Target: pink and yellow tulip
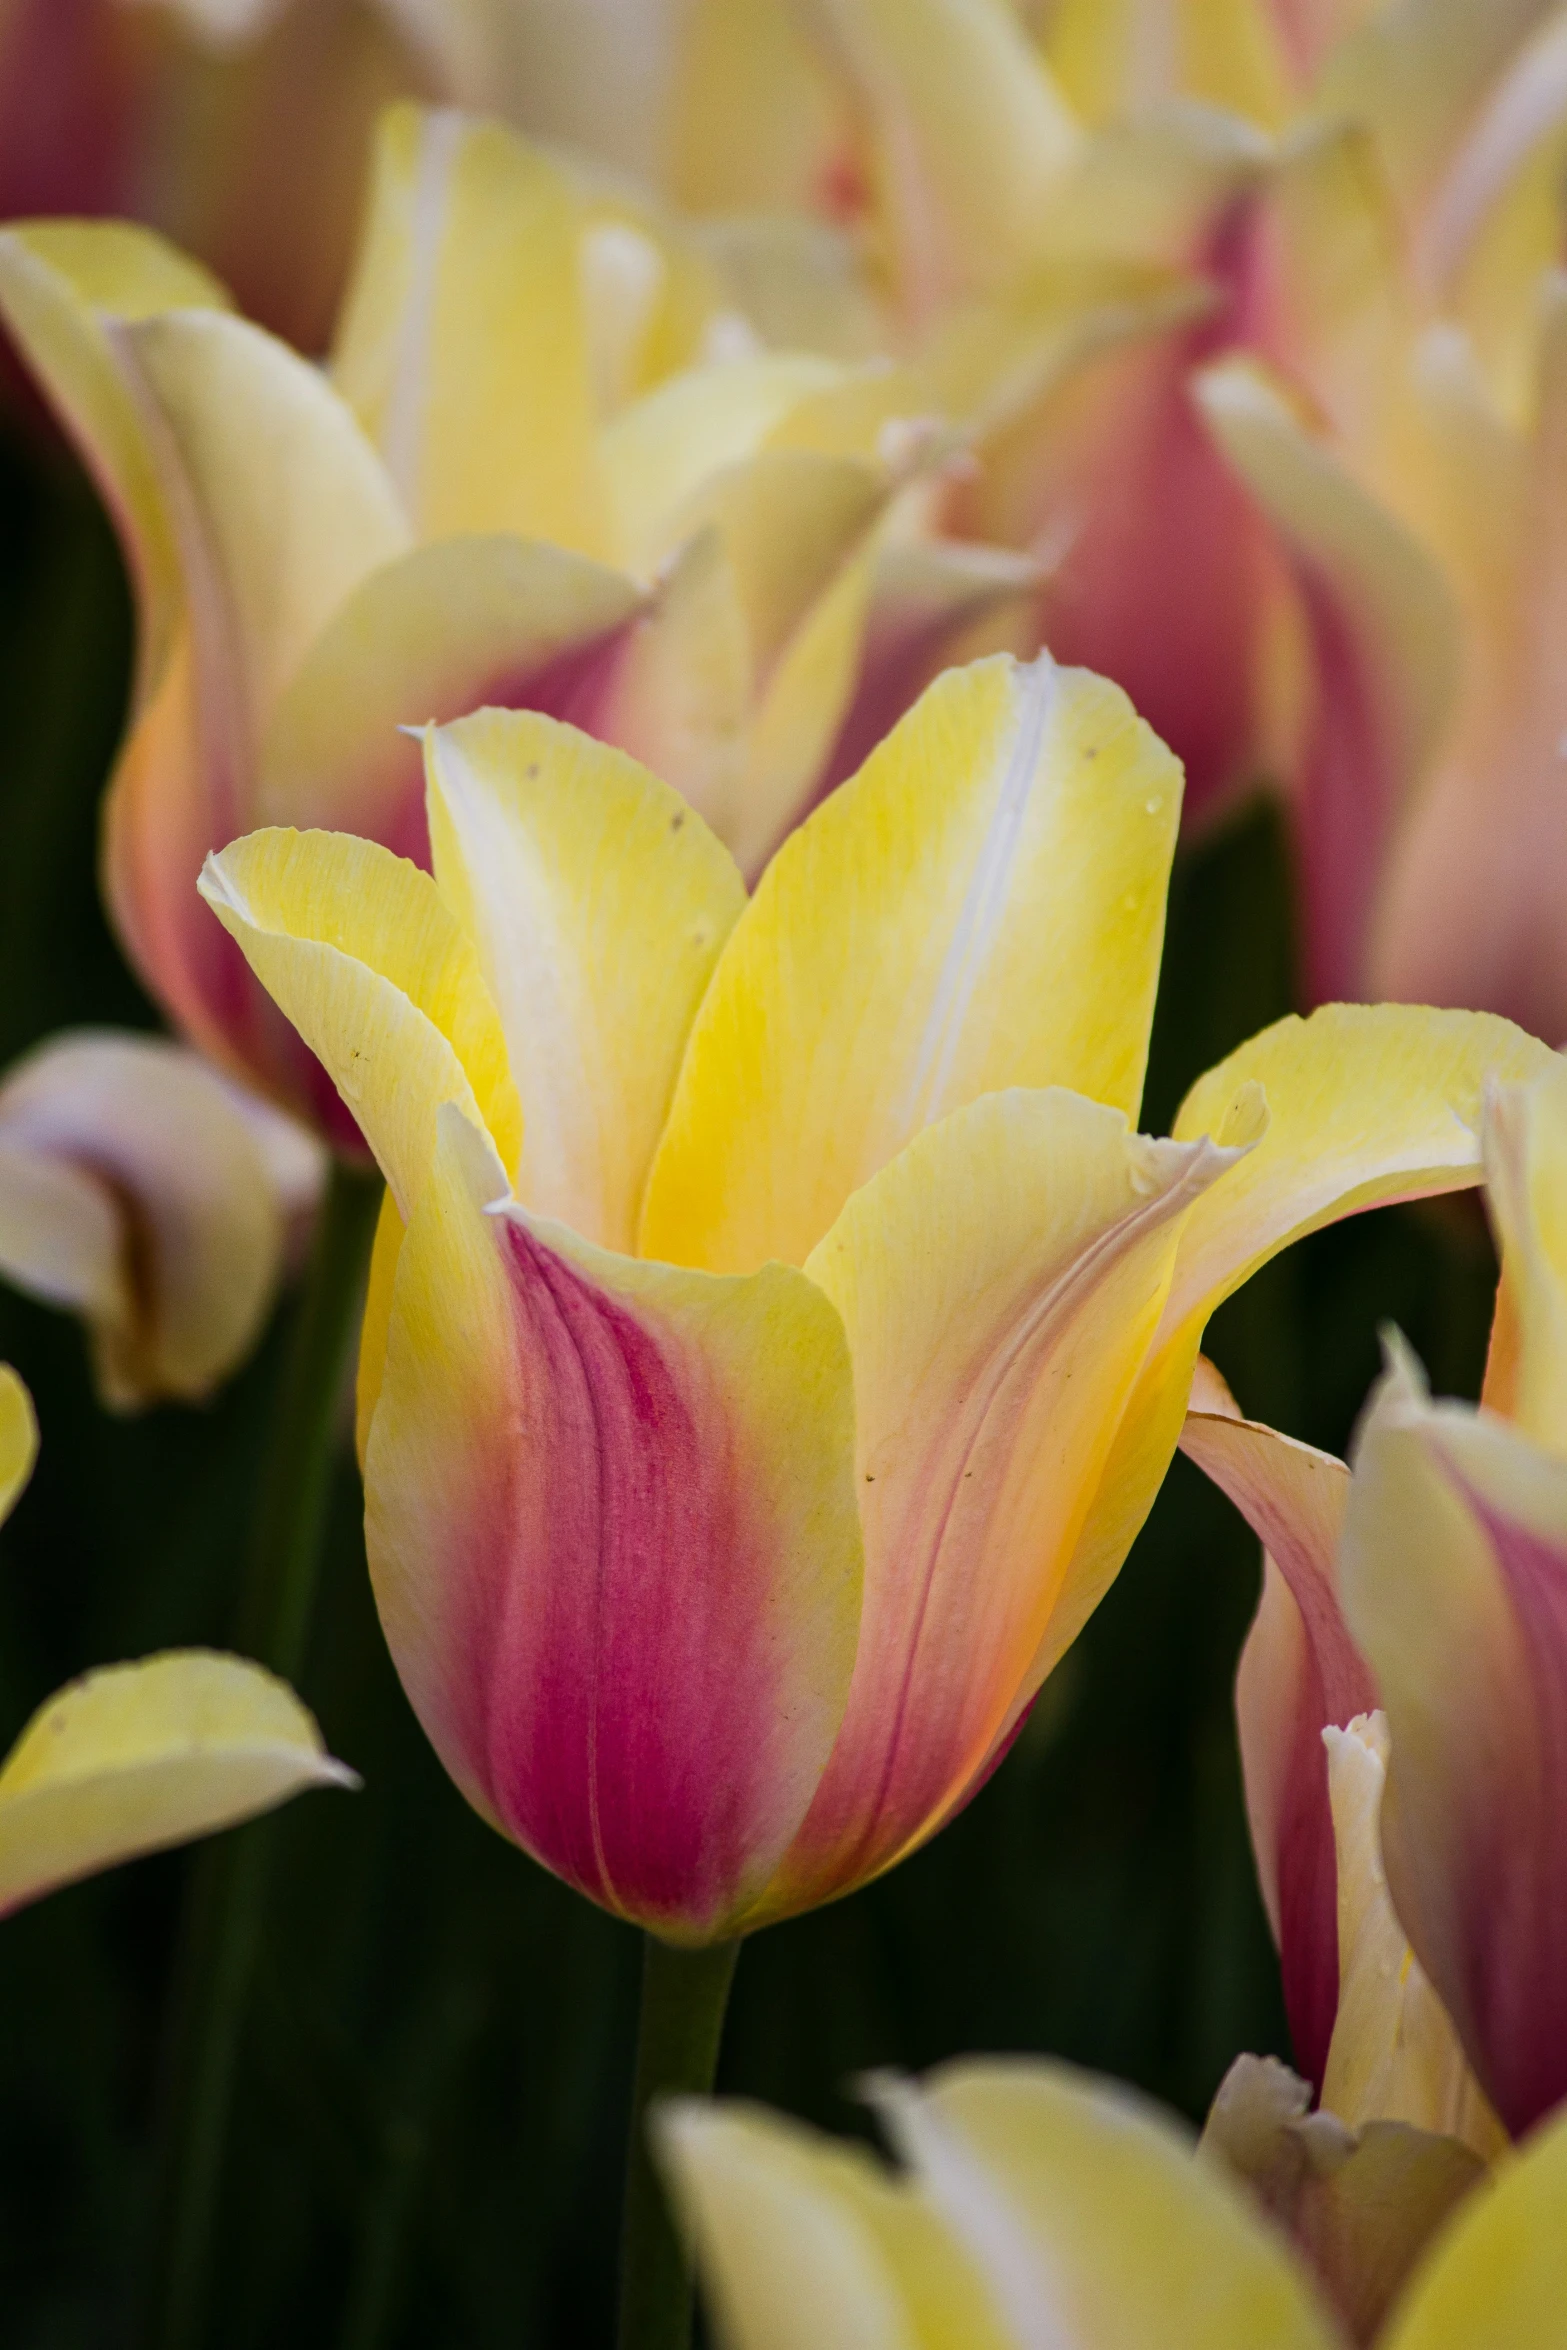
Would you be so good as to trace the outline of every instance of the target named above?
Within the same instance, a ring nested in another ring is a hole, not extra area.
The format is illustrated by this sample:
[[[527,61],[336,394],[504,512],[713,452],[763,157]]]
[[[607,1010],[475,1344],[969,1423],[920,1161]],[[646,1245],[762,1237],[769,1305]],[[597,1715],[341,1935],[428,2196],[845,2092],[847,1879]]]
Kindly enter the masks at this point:
[[[496,126],[403,108],[384,124],[363,247],[326,376],[231,312],[216,281],[156,240],[123,224],[39,223],[0,233],[0,310],[89,462],[117,520],[139,599],[138,675],[131,724],[107,803],[103,877],[114,918],[136,967],[191,1042],[353,1141],[335,1102],[192,893],[203,855],[263,822],[338,824],[426,855],[418,750],[398,730],[490,702],[546,709],[632,749],[680,787],[752,869],[819,790],[857,690],[875,552],[896,490],[923,461],[921,434],[897,433],[897,384],[810,354],[768,355],[719,299],[715,269],[647,207],[586,185]],[[929,673],[949,636],[1017,597],[1019,566],[931,551],[905,627]],[[903,676],[883,628],[873,648],[889,679]]]
[[[1216,1304],[1289,1239],[1354,1208],[1477,1180],[1479,1091],[1487,1070],[1533,1071],[1545,1050],[1498,1021],[1400,1010],[1336,1011],[1267,1031],[1197,1084],[1166,1142],[1134,1134],[1159,958],[1180,770],[1114,687],[1083,674],[996,658],[944,676],[845,787],[786,842],[748,901],[735,865],[695,812],[628,758],[540,714],[487,712],[425,736],[433,877],[364,840],[274,830],[212,858],[203,894],[341,1091],[389,1179],[361,1353],[360,1408],[371,1569],[393,1657],[433,1744],[475,1807],[573,1884],[674,1942],[722,1939],[865,1882],[936,1832],[996,1767],[1044,1679],[1117,1572],[1176,1446],[1203,1325]]]
[[[1352,1469],[1254,1424],[1209,1412],[1188,1421],[1185,1446],[1226,1489],[1263,1538],[1271,1563],[1238,1683],[1242,1746],[1259,1867],[1285,1955],[1285,1981],[1301,2061],[1319,2082],[1333,2061],[1324,2034],[1342,2000],[1331,1922],[1334,1878],[1321,1730],[1376,1701],[1386,1714],[1390,1759],[1379,1830],[1395,1916],[1492,2106],[1515,2135],[1567,2097],[1567,1889],[1550,1824],[1563,1801],[1558,1732],[1567,1655],[1567,1542],[1562,1401],[1567,1391],[1567,1272],[1558,1205],[1567,1171],[1567,1072],[1556,1062],[1529,1084],[1497,1088],[1485,1117],[1488,1196],[1503,1247],[1503,1276],[1485,1398],[1480,1408],[1430,1402],[1415,1364],[1398,1347],[1357,1437]]]
[[[76,1311],[88,1327],[98,1394],[113,1409],[132,1409],[163,1398],[202,1400],[244,1360],[258,1339],[289,1257],[314,1213],[324,1174],[323,1152],[306,1131],[252,1095],[240,1094],[193,1053],[159,1038],[80,1030],[51,1039],[14,1065],[0,1082],[0,1276],[44,1301]]]
[[[33,1716],[0,1765],[0,1917],[65,1884],[137,1856],[191,1840],[267,1811],[311,1786],[357,1787],[357,1776],[327,1754],[314,1720],[284,1683],[247,1660],[195,1649],[167,1653],[91,1672],[53,1695]],[[0,1522],[9,1516],[30,1476],[37,1448],[37,1431],[28,1392],[13,1370],[0,1365]]]
[[[1464,2199],[1438,2234],[1375,2336],[1347,2334],[1275,2228],[1169,2118],[1126,2089],[1045,2061],[990,2059],[953,2063],[917,2086],[893,2080],[871,2084],[901,2168],[755,2107],[684,2102],[665,2108],[658,2128],[666,2170],[688,2222],[723,2350],[850,2350],[1168,2350],[1346,2350],[1358,2340],[1381,2350],[1557,2350],[1567,2289],[1567,2116],[1500,2164],[1492,2187]]]

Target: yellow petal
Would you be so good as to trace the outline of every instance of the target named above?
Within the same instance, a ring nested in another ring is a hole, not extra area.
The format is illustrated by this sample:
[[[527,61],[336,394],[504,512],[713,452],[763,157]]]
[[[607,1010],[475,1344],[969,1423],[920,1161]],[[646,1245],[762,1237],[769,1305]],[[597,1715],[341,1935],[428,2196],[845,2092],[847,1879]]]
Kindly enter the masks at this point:
[[[1567,2196],[1567,2113],[1560,2113],[1515,2154],[1499,2163],[1492,2190],[1472,2196],[1436,2246],[1379,2343],[1379,2350],[1557,2350],[1567,2298],[1567,2236],[1560,2223]]]
[[[646,1179],[693,1020],[717,958],[746,901],[735,864],[677,793],[620,752],[536,712],[485,711],[426,736],[434,875],[442,896],[473,945],[503,1028],[524,1122],[516,1185],[522,1203],[610,1249],[632,1252]]]
[[[176,518],[186,592],[192,607],[200,693],[215,699],[205,722],[251,742],[319,632],[355,586],[408,545],[408,526],[382,468],[346,406],[315,369],[262,330],[217,311],[181,311],[115,330],[128,360],[149,386],[162,427],[153,434],[170,511]],[[244,810],[234,810],[233,830],[242,828]]]
[[[1093,2350],[1256,2350],[1330,2350],[1337,2339],[1306,2279],[1269,2226],[1219,2172],[1194,2160],[1189,2140],[1165,2116],[1125,2089],[1047,2062],[966,2060],[937,2071],[920,2089],[896,2083],[877,2098],[899,2152],[913,2169],[924,2195],[980,2268],[1018,2343],[1058,2339]]]
[[[1307,969],[1316,998],[1360,991],[1376,884],[1396,819],[1444,735],[1461,670],[1457,615],[1445,582],[1431,556],[1402,524],[1362,489],[1330,446],[1309,432],[1281,389],[1253,361],[1229,360],[1198,375],[1194,389],[1211,434],[1275,524],[1297,578],[1312,655],[1311,708],[1298,758]]]
[[[818,17],[872,126],[871,174],[904,301],[917,317],[927,316],[956,290],[1003,282],[1036,250],[1050,203],[1078,141],[1070,113],[1013,11],[1000,0],[827,0]]]
[[[652,2135],[662,2168],[695,2242],[699,2274],[728,2350],[790,2350],[807,2341],[813,2350],[1016,2350],[1017,2337],[1004,2325],[977,2267],[924,2199],[879,2168],[865,2151],[835,2142],[760,2107],[681,2100],[655,2110]]]
[[[384,117],[377,147],[368,224],[333,358],[332,375],[380,452],[421,538],[473,531],[511,531],[601,559],[610,559],[607,507],[594,450],[594,405],[579,266],[580,221],[567,183],[553,164],[499,125],[401,104]]]
[[[23,1288],[81,1312],[91,1326],[99,1389],[110,1406],[130,1409],[164,1396],[200,1400],[237,1366],[256,1341],[280,1277],[286,1233],[284,1203],[258,1132],[228,1088],[196,1054],[161,1040],[86,1031],[55,1039],[15,1066],[0,1089],[0,1267]]]
[[[1152,11],[1129,0],[1063,0],[1050,17],[1044,45],[1046,58],[1078,115],[1095,125],[1146,112],[1161,100],[1187,96],[1273,126],[1286,114],[1289,77],[1281,35],[1268,8],[1249,0],[1158,0]]]
[[[613,669],[612,653],[644,600],[623,575],[548,545],[499,536],[459,538],[419,547],[375,573],[350,595],[319,636],[275,709],[264,740],[255,804],[259,823],[305,825],[357,833],[423,858],[423,768],[419,746],[399,729],[455,718],[490,702],[549,708],[591,724],[602,693],[594,668]]]
[[[1002,656],[941,677],[860,771],[785,844],[730,938],[698,1017],[649,1186],[640,1244],[646,1253],[717,1269],[749,1269],[772,1256],[801,1263],[854,1191],[923,1128],[988,1091],[1059,1085],[1131,1111],[1140,1093],[1163,926],[1165,882],[1179,808],[1179,768],[1109,683],[1041,661],[1026,670]]]
[[[1378,1712],[1324,1730],[1337,1864],[1337,1905],[1340,1972],[1339,2009],[1321,2087],[1321,2104],[1354,2129],[1375,2120],[1398,2121],[1461,2140],[1489,2162],[1508,2140],[1475,2081],[1448,2016],[1418,1961],[1392,1906],[1381,1856],[1380,1823],[1389,1744],[1386,1717]]]
[[[694,532],[656,583],[643,614],[624,640],[595,730],[677,788],[720,839],[732,849],[744,807],[744,771],[754,686],[754,663],[736,569],[716,524]]]
[[[356,1776],[326,1753],[314,1720],[286,1685],[248,1661],[204,1651],[176,1651],[93,1672],[59,1692],[34,1715],[0,1769],[0,1912],[10,1911],[52,1889],[136,1856],[190,1840],[264,1812],[309,1786],[357,1786]]]
[[[38,1449],[38,1430],[30,1397],[23,1381],[11,1367],[0,1363],[0,1525],[9,1516],[30,1477]]]
[[[805,1266],[842,1314],[854,1367],[857,1482],[866,1547],[865,1607],[848,1709],[821,1786],[771,1899],[779,1907],[804,1907],[886,1867],[948,1819],[981,1778],[1006,1730],[1038,1691],[1030,1672],[1107,1450],[1156,1326],[1184,1212],[1223,1164],[1220,1154],[1131,1136],[1123,1114],[1061,1091],[988,1095],[921,1136],[855,1195]]]
[[[1547,1450],[1567,1451],[1567,1061],[1558,1060],[1530,1084],[1498,1087],[1488,1102],[1484,1134],[1488,1203],[1502,1258],[1502,1286],[1497,1317],[1510,1336],[1505,1394],[1493,1373],[1488,1373],[1486,1399]],[[1501,1367],[1493,1334],[1493,1372]]]
[[[839,381],[842,371],[830,361],[807,354],[767,353],[708,365],[673,377],[621,412],[604,431],[600,445],[619,558],[635,571],[650,570],[670,546],[669,520],[708,478],[754,455],[776,426],[807,396]]]
[[[440,1103],[455,1100],[489,1136],[504,1168],[514,1169],[521,1141],[521,1119],[499,1020],[482,978],[476,954],[427,875],[377,845],[338,834],[277,831],[254,834],[207,860],[201,892],[310,1050],[320,1059],[381,1165],[405,1222],[427,1173]]]
[[[229,296],[207,272],[149,231],[126,221],[49,221],[9,227],[0,233],[0,315],[84,458],[122,536],[138,595],[138,674],[141,693],[161,674],[180,597],[179,564],[172,522],[134,393],[104,323],[106,315],[131,321],[186,307],[227,308]]]

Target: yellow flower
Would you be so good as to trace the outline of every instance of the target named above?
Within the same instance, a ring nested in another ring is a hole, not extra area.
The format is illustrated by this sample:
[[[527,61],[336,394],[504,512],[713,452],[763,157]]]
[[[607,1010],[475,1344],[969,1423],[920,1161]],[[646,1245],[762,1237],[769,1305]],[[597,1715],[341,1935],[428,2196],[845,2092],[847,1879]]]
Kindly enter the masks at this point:
[[[1288,1240],[1354,1208],[1476,1181],[1482,1078],[1539,1067],[1545,1048],[1485,1017],[1344,1008],[1258,1036],[1193,1088],[1168,1142],[1135,1135],[1179,801],[1179,768],[1114,688],[1088,675],[997,658],[948,673],[771,862],[754,897],[701,819],[634,762],[541,715],[487,712],[426,735],[433,878],[361,839],[273,830],[210,860],[203,893],[360,1122],[390,1184],[367,1307],[360,1389],[370,1563],[394,1660],[456,1783],[491,1820],[593,1897],[678,1941],[720,1938],[850,1889],[935,1834],[997,1765],[1045,1677],[1114,1578],[1176,1446],[1203,1326],[1216,1304]]]

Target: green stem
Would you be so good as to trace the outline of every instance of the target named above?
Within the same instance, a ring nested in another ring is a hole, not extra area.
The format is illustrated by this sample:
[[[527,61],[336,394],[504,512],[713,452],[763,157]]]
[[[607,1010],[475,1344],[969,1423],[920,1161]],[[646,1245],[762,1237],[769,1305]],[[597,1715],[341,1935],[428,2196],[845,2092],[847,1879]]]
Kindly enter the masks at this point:
[[[192,2350],[203,2337],[213,2258],[213,2238],[236,2069],[275,1844],[274,1821],[264,1820],[210,1843],[196,1862],[178,1977],[169,2103],[161,2150],[160,2207],[146,2340],[158,2350]],[[381,1194],[380,1178],[334,1161],[283,1364],[263,1469],[238,1635],[239,1648],[285,1678],[297,1679],[308,1643],[339,1436],[339,1409]]]
[[[695,1950],[674,1948],[651,1935],[645,1937],[636,2069],[633,2090],[621,2248],[621,2293],[618,2350],[688,2350],[692,2330],[693,2279],[654,2166],[648,2131],[649,2106],[657,2096],[707,2093],[713,2085],[726,2007],[740,1945],[738,1940]]]

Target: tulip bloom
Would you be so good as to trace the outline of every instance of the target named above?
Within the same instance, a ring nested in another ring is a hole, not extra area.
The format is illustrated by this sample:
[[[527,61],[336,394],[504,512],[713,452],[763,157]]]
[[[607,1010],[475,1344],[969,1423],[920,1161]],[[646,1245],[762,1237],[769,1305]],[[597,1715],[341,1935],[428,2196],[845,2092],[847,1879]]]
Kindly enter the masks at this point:
[[[719,299],[714,271],[695,247],[634,202],[587,189],[496,126],[400,108],[384,124],[363,246],[327,377],[228,311],[221,288],[193,264],[127,224],[35,223],[0,233],[0,310],[86,457],[115,515],[137,591],[140,628],[134,715],[107,802],[104,861],[107,898],[132,961],[192,1043],[356,1141],[325,1089],[193,895],[203,854],[268,821],[339,825],[426,855],[418,750],[398,730],[487,702],[544,708],[635,749],[688,794],[752,868],[817,791],[857,685],[873,557],[895,489],[923,461],[920,434],[884,435],[898,387],[811,355],[767,355]],[[945,638],[1017,595],[1018,566],[961,562],[948,582],[936,585],[914,615],[932,664]]]
[[[26,1056],[0,1080],[0,1275],[36,1297],[77,1311],[89,1328],[96,1387],[109,1408],[133,1409],[163,1397],[200,1401],[246,1358],[258,1338],[292,1247],[315,1210],[324,1171],[320,1146],[290,1119],[232,1088],[193,1053],[160,1039],[86,1031],[56,1037]]]
[[[482,1813],[584,1892],[677,1943],[725,1938],[863,1883],[939,1830],[998,1763],[1044,1678],[1114,1577],[1174,1452],[1203,1324],[1217,1302],[1290,1238],[1357,1206],[1476,1180],[1478,1092],[1487,1068],[1534,1069],[1544,1049],[1494,1020],[1377,1010],[1282,1023],[1198,1083],[1166,1143],[1133,1134],[1155,989],[1180,770],[1115,689],[1086,675],[996,658],[947,675],[773,860],[753,898],[701,819],[627,758],[539,714],[484,713],[426,737],[433,878],[362,840],[272,831],[212,859],[203,893],[341,1090],[389,1179],[360,1362],[369,1557],[393,1659],[447,1770]]]
[[[1499,2169],[1494,2187],[1464,2200],[1374,2337],[1343,2332],[1278,2234],[1168,2118],[1125,2089],[1052,2063],[991,2058],[947,2065],[921,2085],[879,2080],[870,2087],[902,2166],[894,2173],[868,2154],[753,2107],[684,2101],[665,2108],[658,2129],[667,2174],[687,2217],[724,2350],[768,2350],[779,2342],[885,2345],[885,2350],[1036,2350],[1044,2343],[1085,2350],[1348,2350],[1356,2340],[1382,2350],[1557,2350],[1567,2292],[1567,2242],[1560,2219],[1567,2188],[1567,2117],[1560,2118]]]
[[[0,1765],[0,1917],[68,1883],[128,1859],[202,1836],[262,1813],[311,1786],[357,1787],[356,1775],[327,1754],[314,1720],[284,1683],[247,1661],[206,1651],[184,1651],[96,1670],[56,1693],[34,1715]],[[0,1364],[0,1524],[8,1517],[31,1474],[38,1433],[26,1389],[13,1370]]]
[[[1185,1446],[1233,1497],[1266,1543],[1271,1563],[1238,1684],[1243,1754],[1259,1864],[1285,1954],[1286,1988],[1303,2063],[1315,2069],[1338,1994],[1324,1914],[1333,1881],[1322,1847],[1325,1770],[1310,1748],[1320,1728],[1374,1697],[1386,1714],[1391,1753],[1380,1835],[1395,1915],[1495,2111],[1516,2135],[1567,2096],[1567,1883],[1549,1826],[1565,1797],[1556,1733],[1567,1657],[1567,1493],[1562,1402],[1567,1393],[1567,1268],[1556,1207],[1567,1172],[1567,1068],[1556,1062],[1529,1085],[1497,1088],[1485,1118],[1488,1197],[1502,1244],[1503,1274],[1485,1398],[1480,1409],[1430,1402],[1416,1366],[1399,1348],[1365,1416],[1348,1475],[1340,1464],[1256,1426],[1211,1416],[1189,1422]]]

